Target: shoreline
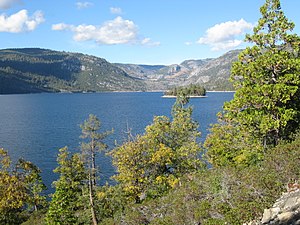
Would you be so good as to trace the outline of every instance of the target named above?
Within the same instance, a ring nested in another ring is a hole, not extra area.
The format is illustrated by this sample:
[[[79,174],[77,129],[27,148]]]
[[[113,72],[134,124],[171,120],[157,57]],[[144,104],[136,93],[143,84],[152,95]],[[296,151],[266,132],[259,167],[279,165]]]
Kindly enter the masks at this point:
[[[213,93],[216,92],[214,93],[220,92],[224,93],[225,92],[233,93],[237,91],[207,91],[205,92],[209,92]]]
[[[164,95],[160,97],[164,98],[177,98],[177,96],[169,95]],[[186,97],[193,98],[206,98],[209,96],[188,96]]]
[[[77,91],[68,91],[50,92],[37,92],[19,93],[0,93],[0,96],[11,95],[18,95],[37,94],[83,94],[102,93],[144,93],[156,93],[165,92],[162,90],[154,90],[152,91],[97,91],[93,92]],[[236,91],[205,91],[208,93],[233,93]],[[208,96],[206,96],[188,96],[191,98],[204,98]],[[174,98],[177,96],[167,96],[163,95],[162,97],[167,98]]]

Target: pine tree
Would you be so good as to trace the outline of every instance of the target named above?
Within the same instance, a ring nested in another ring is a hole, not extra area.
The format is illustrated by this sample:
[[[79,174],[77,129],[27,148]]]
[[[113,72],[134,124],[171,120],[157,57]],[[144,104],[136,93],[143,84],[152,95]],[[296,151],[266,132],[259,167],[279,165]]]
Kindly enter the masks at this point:
[[[87,176],[85,172],[84,164],[81,158],[80,154],[71,154],[66,147],[59,149],[59,154],[57,158],[57,161],[59,165],[54,171],[60,175],[58,180],[54,182],[55,191],[53,195],[50,204],[49,209],[46,216],[46,220],[47,224],[52,225],[60,225],[79,224],[80,219],[78,211],[83,210],[84,206],[81,202],[84,186],[85,186],[84,181],[86,180]]]
[[[294,23],[290,22],[285,16],[281,8],[279,0],[266,0],[265,4],[260,8],[262,17],[259,19],[258,24],[253,30],[253,34],[246,35],[246,41],[250,42],[253,46],[245,49],[239,56],[239,60],[233,64],[231,74],[231,80],[236,88],[236,92],[233,100],[224,104],[224,111],[220,118],[220,124],[215,126],[212,133],[209,137],[206,145],[208,148],[208,157],[213,164],[219,153],[226,158],[226,154],[220,153],[219,146],[214,144],[214,138],[218,143],[222,142],[215,133],[221,127],[230,125],[233,129],[242,131],[240,137],[247,136],[253,136],[243,141],[250,141],[242,144],[245,146],[236,152],[231,153],[228,160],[232,162],[243,157],[245,162],[249,161],[246,157],[250,155],[254,144],[258,144],[257,148],[259,152],[255,155],[260,156],[269,145],[277,145],[279,140],[286,139],[299,127],[300,117],[300,79],[299,75],[300,71],[300,60],[299,55],[300,38],[295,34],[291,33],[294,27]],[[224,143],[232,142],[224,150],[229,152],[241,143],[236,143],[223,137]],[[253,138],[257,140],[252,142]]]
[[[87,142],[82,142],[81,147],[85,166],[88,171],[88,186],[89,192],[90,206],[92,217],[93,224],[95,225],[98,223],[96,218],[94,202],[97,176],[96,159],[96,154],[106,149],[107,145],[103,141],[107,136],[114,131],[107,131],[99,134],[99,131],[101,123],[99,119],[95,115],[91,114],[88,119],[84,121],[84,123],[80,125],[82,132],[81,138],[87,140]]]

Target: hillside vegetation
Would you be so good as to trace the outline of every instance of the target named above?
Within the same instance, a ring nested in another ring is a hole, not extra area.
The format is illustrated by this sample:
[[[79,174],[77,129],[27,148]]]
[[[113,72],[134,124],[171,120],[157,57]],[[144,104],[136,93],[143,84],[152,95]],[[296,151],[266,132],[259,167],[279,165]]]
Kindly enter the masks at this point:
[[[167,90],[173,87],[192,84],[200,84],[208,90],[233,90],[232,84],[229,81],[231,63],[236,60],[239,50],[230,52],[216,59],[194,60],[187,60],[179,65],[146,65],[124,64],[112,64],[101,58],[93,56],[76,53],[63,52],[44,49],[32,48],[26,48],[22,49],[6,49],[0,50],[0,94],[26,93],[47,92],[90,92],[113,91],[156,91]]]
[[[184,86],[175,87],[169,90],[164,93],[165,96],[178,96],[182,95],[183,96],[194,97],[205,96],[206,94],[206,89],[199,85],[191,84],[192,85]]]
[[[183,95],[179,95],[171,110],[171,116],[155,116],[152,123],[146,127],[143,134],[134,136],[128,130],[128,139],[108,153],[117,171],[112,178],[116,181],[115,185],[98,185],[99,172],[96,155],[106,150],[105,138],[113,131],[100,132],[101,122],[94,114],[81,124],[82,134],[81,152],[73,153],[65,147],[59,150],[57,159],[58,165],[54,172],[58,174],[58,178],[54,183],[55,190],[48,205],[41,193],[44,188],[40,176],[40,170],[31,163],[21,159],[13,165],[6,150],[0,148],[0,224],[45,224],[49,225],[60,224],[126,225],[159,224],[171,225],[178,224],[224,225],[259,224],[250,220],[260,220],[265,208],[269,208],[287,187],[295,187],[299,194],[300,170],[300,106],[300,61],[299,36],[291,33],[295,25],[286,18],[278,0],[267,0],[260,10],[262,15],[253,31],[253,35],[246,35],[246,40],[254,44],[240,53],[238,61],[233,63],[231,79],[236,90],[233,100],[224,104],[224,110],[219,113],[219,122],[212,126],[211,132],[205,141],[204,148],[199,141],[198,123],[192,118],[193,108],[188,103],[189,99]],[[282,223],[272,220],[273,215],[269,215],[271,225],[299,224],[299,210],[293,207],[293,200],[299,207],[299,198],[289,201],[289,214],[280,215]],[[290,216],[295,216],[296,223],[289,221]],[[272,212],[277,212],[276,217],[279,209],[275,207]]]
[[[137,79],[129,76],[122,70],[101,58],[77,53],[71,53],[55,51],[43,49],[31,48],[33,49],[26,48],[24,49],[10,49],[0,50],[0,92],[5,94],[12,93],[52,92],[89,92],[112,91],[139,91],[144,90],[144,84]]]

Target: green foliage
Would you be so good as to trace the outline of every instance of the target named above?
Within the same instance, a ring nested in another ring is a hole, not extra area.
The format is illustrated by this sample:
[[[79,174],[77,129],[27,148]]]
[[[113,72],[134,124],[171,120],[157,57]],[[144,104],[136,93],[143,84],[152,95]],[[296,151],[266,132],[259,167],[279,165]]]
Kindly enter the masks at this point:
[[[249,47],[239,55],[239,60],[233,64],[231,72],[231,78],[236,89],[236,92],[233,100],[224,104],[224,111],[221,119],[221,123],[212,129],[213,133],[208,139],[208,156],[216,157],[218,150],[225,159],[221,161],[228,161],[239,164],[238,160],[234,160],[241,156],[246,163],[250,161],[257,162],[261,157],[261,147],[265,147],[277,145],[280,139],[287,139],[298,128],[300,119],[300,79],[298,75],[300,70],[299,46],[300,38],[295,34],[290,34],[295,25],[287,19],[281,9],[279,0],[267,0],[260,10],[262,15],[257,25],[253,30],[253,34],[245,36],[247,41],[253,43],[253,47]],[[242,131],[239,138],[236,132],[233,139],[227,139],[223,136],[219,141],[216,133],[221,133],[226,127],[230,127],[235,131]],[[236,140],[245,140],[242,144],[236,143]],[[214,163],[215,158],[210,158],[210,162]],[[232,153],[227,154],[232,148]],[[256,155],[257,159],[252,158]],[[221,146],[223,141],[225,145]],[[221,153],[223,150],[227,153]]]
[[[46,191],[46,187],[42,181],[41,174],[40,176],[41,171],[37,166],[30,162],[23,159],[19,159],[14,173],[19,174],[19,179],[20,179],[25,183],[28,195],[27,206],[29,209],[33,208],[35,212],[36,210],[37,212],[38,208],[43,208],[47,205],[45,196],[41,196],[41,194],[45,189]]]
[[[47,211],[47,208],[44,208],[44,209],[37,211],[29,213],[29,216],[26,217],[30,218],[25,221],[27,222],[24,222],[20,225],[44,225],[46,224],[45,220],[45,216]]]
[[[78,53],[70,53],[54,51],[45,49],[31,48],[26,48],[22,49],[8,49],[0,50],[0,94],[21,93],[54,92],[93,92],[97,91],[144,90],[146,86],[141,81],[130,77],[122,70],[103,59]]]
[[[254,135],[250,133],[246,126],[242,126],[236,123],[232,122],[228,123],[224,121],[220,113],[219,123],[215,124],[211,127],[210,132],[207,137],[205,141],[204,145],[208,150],[205,155],[205,157],[214,167],[225,166],[235,166],[242,167],[257,164],[263,157],[264,151],[263,147],[260,142]]]
[[[282,193],[286,185],[291,182],[299,181],[300,177],[300,170],[299,166],[300,160],[299,154],[300,140],[298,136],[294,142],[281,144],[274,148],[270,149],[261,162],[257,165],[251,165],[246,168],[226,167],[216,167],[207,170],[186,174],[181,177],[180,184],[170,191],[164,196],[137,204],[127,206],[121,218],[114,218],[115,224],[139,224],[141,221],[148,224],[203,224],[207,225],[230,224],[234,224],[239,225],[261,217],[265,208],[270,208]]]
[[[40,175],[40,170],[33,164],[22,159],[12,168],[11,160],[8,154],[5,150],[1,148],[0,151],[0,224],[19,224],[27,218],[26,211],[37,210],[39,206],[41,207],[45,205],[45,197],[41,196],[41,192],[45,189],[45,185],[42,183]]]
[[[108,224],[104,221],[108,221],[105,219],[116,217],[123,212],[124,208],[128,205],[127,196],[120,185],[117,185],[111,186],[107,184],[103,186],[98,188],[96,192],[95,199],[95,204],[97,208],[97,216],[101,222],[101,224]]]
[[[108,131],[101,133],[99,133],[99,131],[101,124],[100,120],[94,115],[90,114],[88,119],[84,121],[84,123],[80,125],[81,130],[82,128],[82,133],[81,138],[87,141],[88,142],[82,142],[81,145],[82,154],[85,164],[86,167],[89,171],[89,176],[92,182],[92,185],[95,186],[96,184],[97,171],[96,164],[96,153],[103,151],[108,148],[107,147],[107,146],[103,141],[107,136],[113,132],[113,129],[112,131]]]
[[[206,91],[205,88],[199,85],[195,84],[191,84],[187,86],[175,87],[173,89],[169,90],[164,93],[166,95],[177,96],[181,95],[188,96],[204,96],[206,95]]]
[[[66,147],[59,149],[59,154],[57,160],[59,166],[53,171],[60,174],[59,179],[53,183],[55,188],[55,192],[52,196],[52,199],[50,203],[49,209],[46,216],[46,220],[47,224],[51,225],[60,224],[77,224],[80,220],[79,215],[80,215],[79,211],[84,209],[85,205],[81,202],[84,185],[83,181],[87,178],[85,171],[83,162],[79,154],[75,154],[71,155],[68,151]]]
[[[94,225],[98,223],[95,210],[96,210],[95,201],[95,191],[97,183],[96,153],[104,150],[108,147],[102,140],[114,131],[108,131],[101,133],[98,132],[100,128],[101,122],[96,116],[91,114],[88,119],[84,121],[84,123],[80,125],[82,132],[81,138],[86,140],[89,142],[84,142],[81,144],[82,156],[84,160],[84,164],[88,174],[88,190],[89,202],[91,213],[92,220]]]
[[[113,163],[116,167],[117,173],[113,178],[118,181],[129,198],[138,202],[146,198],[154,198],[177,186],[180,180],[180,176],[186,173],[200,169],[203,165],[199,157],[202,150],[196,139],[201,134],[197,131],[198,125],[191,117],[192,111],[191,107],[185,108],[183,103],[187,100],[178,99],[173,107],[173,118],[172,122],[167,116],[156,116],[152,124],[146,127],[145,134],[128,141],[111,152],[113,159]]]
[[[232,73],[231,77],[237,90],[234,100],[225,105],[229,117],[235,117],[239,122],[248,126],[257,131],[260,137],[267,138],[269,143],[276,144],[280,138],[284,138],[296,128],[293,124],[299,117],[299,90],[300,80],[298,76],[300,69],[300,60],[298,56],[300,39],[297,35],[288,33],[294,28],[294,24],[287,19],[281,9],[279,0],[269,0],[261,8],[262,17],[254,29],[254,35],[246,35],[246,40],[255,44],[253,48],[248,48],[240,54],[239,61],[233,64]],[[236,76],[243,76],[241,78]]]
[[[81,124],[82,132],[81,138],[86,140],[87,142],[82,143],[82,153],[71,154],[66,147],[59,150],[60,152],[57,159],[59,166],[53,171],[60,174],[60,176],[58,180],[54,182],[55,190],[46,217],[47,224],[90,224],[92,220],[94,224],[97,224],[96,210],[100,209],[98,216],[100,218],[109,213],[109,209],[102,213],[102,208],[99,209],[105,202],[98,201],[99,205],[95,205],[97,187],[96,184],[97,177],[96,160],[95,160],[97,152],[105,150],[107,146],[103,143],[103,139],[112,131],[102,133],[98,133],[101,124],[98,118],[94,115],[90,115],[88,119]]]

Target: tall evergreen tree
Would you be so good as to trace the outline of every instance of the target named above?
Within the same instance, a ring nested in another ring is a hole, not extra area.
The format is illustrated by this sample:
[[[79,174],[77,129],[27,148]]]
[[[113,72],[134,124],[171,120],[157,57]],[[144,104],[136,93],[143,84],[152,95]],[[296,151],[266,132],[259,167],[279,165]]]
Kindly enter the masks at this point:
[[[89,192],[90,206],[92,217],[93,224],[95,225],[98,223],[95,212],[94,200],[97,176],[96,158],[96,154],[106,149],[107,145],[103,141],[107,136],[114,131],[107,131],[99,134],[99,131],[101,123],[99,119],[95,115],[91,114],[88,119],[84,121],[84,123],[80,125],[82,132],[81,138],[86,140],[88,142],[82,142],[81,148],[84,162],[85,166],[88,171],[88,182]]]
[[[60,176],[58,180],[54,182],[55,192],[52,197],[46,219],[47,224],[52,225],[59,225],[79,224],[80,219],[78,215],[78,211],[83,209],[83,204],[79,204],[83,194],[84,182],[87,176],[85,170],[83,162],[79,154],[72,155],[68,151],[67,146],[59,150],[59,154],[57,158],[57,161],[59,165],[53,172],[59,173]]]
[[[231,74],[231,80],[234,84],[236,92],[232,101],[225,103],[223,113],[220,117],[220,124],[213,127],[212,132],[206,143],[208,150],[208,157],[213,164],[219,153],[231,162],[243,158],[244,161],[248,161],[253,147],[253,143],[256,142],[262,147],[256,146],[260,153],[254,155],[259,156],[266,147],[270,145],[277,145],[280,139],[286,139],[299,127],[300,119],[300,59],[299,55],[300,51],[300,37],[290,32],[294,29],[294,24],[286,18],[280,4],[280,0],[266,0],[265,4],[260,8],[261,16],[257,25],[253,30],[253,34],[246,35],[246,41],[250,42],[254,46],[246,48],[239,56],[239,60],[233,64]],[[249,143],[243,143],[244,147],[232,153],[240,143],[235,143],[236,137],[231,141],[227,139],[223,134],[219,139],[217,134],[219,130],[229,125],[234,130],[239,130],[242,138],[243,136],[252,137],[244,139]],[[221,138],[229,147],[221,146],[228,153],[220,152]],[[256,141],[251,141],[254,137]]]

